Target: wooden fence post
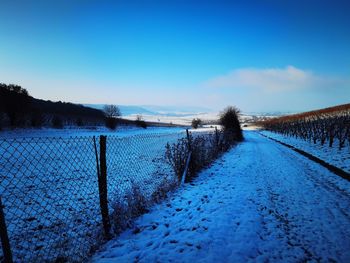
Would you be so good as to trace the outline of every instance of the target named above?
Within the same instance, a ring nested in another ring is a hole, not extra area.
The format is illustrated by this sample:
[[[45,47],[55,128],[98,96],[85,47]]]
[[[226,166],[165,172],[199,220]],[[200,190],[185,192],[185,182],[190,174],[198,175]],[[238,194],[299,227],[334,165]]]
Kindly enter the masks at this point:
[[[102,219],[105,235],[105,236],[108,240],[110,237],[110,230],[111,226],[109,216],[108,206],[107,189],[107,174],[106,153],[106,145],[107,137],[101,135],[100,138],[100,173],[98,177],[99,193],[100,200],[100,204]]]
[[[12,263],[13,261],[11,249],[7,231],[7,225],[6,227],[5,217],[3,209],[2,201],[0,195],[0,235],[3,253],[4,255],[4,263]]]

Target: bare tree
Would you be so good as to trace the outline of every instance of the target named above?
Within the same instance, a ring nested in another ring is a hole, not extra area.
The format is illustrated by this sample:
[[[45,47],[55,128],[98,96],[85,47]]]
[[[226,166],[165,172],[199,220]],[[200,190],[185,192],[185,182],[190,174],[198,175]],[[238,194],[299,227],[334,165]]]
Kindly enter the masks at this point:
[[[105,105],[103,109],[106,117],[106,127],[111,128],[109,129],[115,130],[117,126],[118,122],[118,119],[121,115],[120,109],[115,105]]]
[[[104,112],[107,118],[117,118],[121,116],[120,108],[115,105],[105,105],[103,109]]]

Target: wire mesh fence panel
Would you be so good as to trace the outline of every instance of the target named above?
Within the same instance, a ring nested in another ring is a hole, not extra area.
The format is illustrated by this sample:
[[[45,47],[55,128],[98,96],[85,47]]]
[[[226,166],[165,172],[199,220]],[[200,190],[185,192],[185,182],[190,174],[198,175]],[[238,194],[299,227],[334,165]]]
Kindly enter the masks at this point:
[[[155,134],[139,135],[126,138],[108,137],[107,142],[107,155],[108,199],[111,213],[116,213],[118,217],[122,213],[126,213],[127,206],[142,206],[141,202],[149,202],[154,194],[162,187],[166,187],[167,184],[175,184],[176,178],[173,169],[166,160],[165,155],[165,147],[167,143],[174,143],[180,138],[184,137],[185,133],[174,133],[170,134]]]
[[[0,194],[4,207],[5,218],[13,257],[15,262],[80,262],[86,259],[92,251],[103,242],[105,231],[103,227],[100,206],[101,189],[98,181],[101,176],[101,156],[99,140],[92,137],[51,138],[36,138],[8,139],[0,140]],[[112,229],[116,233],[123,229],[130,219],[142,213],[147,206],[179,183],[178,178],[166,157],[166,144],[175,144],[181,139],[187,138],[184,132],[158,134],[146,134],[123,137],[109,136],[106,143],[107,193],[108,208],[107,217],[111,219]],[[215,133],[193,133],[193,141],[211,147]],[[0,261],[4,256],[0,246]],[[98,166],[100,174],[98,177]]]
[[[95,155],[92,138],[36,138],[30,139],[24,139],[0,140],[0,192],[4,206],[5,217],[14,261],[19,262],[36,262],[61,260],[80,261],[86,257],[99,239],[101,231],[101,218],[99,208]],[[2,255],[2,249],[0,249],[0,259]]]

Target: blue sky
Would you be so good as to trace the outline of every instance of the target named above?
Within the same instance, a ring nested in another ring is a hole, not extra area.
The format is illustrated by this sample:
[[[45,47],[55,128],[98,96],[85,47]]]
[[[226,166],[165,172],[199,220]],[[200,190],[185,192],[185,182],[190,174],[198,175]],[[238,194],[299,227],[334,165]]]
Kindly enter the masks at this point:
[[[244,1],[94,1],[87,0],[33,1],[0,0],[0,82],[21,84],[34,96],[46,99],[70,101],[82,103],[107,103],[143,105],[147,104],[160,105],[203,106],[216,110],[229,105],[236,105],[244,111],[300,111],[350,102],[350,1],[312,1],[280,1],[276,0]]]

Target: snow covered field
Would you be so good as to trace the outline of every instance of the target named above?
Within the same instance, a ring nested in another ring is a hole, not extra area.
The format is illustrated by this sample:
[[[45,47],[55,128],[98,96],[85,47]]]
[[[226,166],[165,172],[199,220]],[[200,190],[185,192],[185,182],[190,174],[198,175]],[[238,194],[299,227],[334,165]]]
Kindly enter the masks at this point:
[[[147,121],[154,122],[170,123],[174,124],[185,125],[191,126],[192,120],[196,118],[198,118],[205,122],[214,122],[218,120],[219,118],[220,112],[212,112],[210,113],[202,113],[190,114],[186,114],[183,116],[171,116],[163,115],[150,115],[146,114],[142,115],[143,119]],[[249,122],[255,120],[253,119],[262,116],[260,115],[241,114],[240,119],[241,123]],[[130,115],[124,116],[124,118],[131,120],[136,120],[137,115],[139,114],[132,114]]]
[[[218,119],[218,113],[214,112],[216,113],[206,113],[190,114],[182,116],[177,116],[157,115],[150,115],[146,114],[142,115],[143,119],[147,121],[154,122],[170,123],[174,124],[185,125],[191,125],[193,119],[196,118],[200,118],[201,120],[208,121],[214,121]],[[125,116],[123,116],[127,119],[132,120],[136,120],[137,115],[139,114],[134,114]]]
[[[109,135],[107,139],[108,195],[112,213],[114,203],[123,199],[133,185],[140,186],[149,197],[161,183],[173,180],[175,176],[171,167],[165,160],[165,144],[175,142],[179,138],[185,136],[184,130],[176,128],[159,128],[141,129],[130,128],[114,132],[109,132],[103,129],[95,131],[67,129],[61,130],[44,129],[27,131],[21,130],[0,132],[0,194],[5,207],[6,220],[14,257],[17,261],[22,262],[53,260],[57,257],[80,260],[88,254],[90,249],[96,245],[101,231],[101,222],[98,197],[96,164],[92,136],[102,134]],[[203,129],[199,131],[207,132],[209,129]]]
[[[269,262],[350,262],[350,183],[328,171],[328,170],[293,151],[260,135],[254,131],[245,131],[246,140],[227,153],[210,168],[202,172],[194,182],[177,191],[167,200],[137,220],[134,227],[108,243],[92,258],[92,262]]]
[[[328,145],[326,142],[322,147],[319,143],[315,144],[309,141],[306,141],[299,138],[295,138],[287,136],[281,134],[268,131],[261,131],[261,133],[267,136],[295,147],[311,154],[326,162],[344,170],[345,171],[350,172],[350,150],[347,144],[343,149],[339,150],[337,139],[332,147],[328,147]]]
[[[184,131],[184,128],[170,127],[149,127],[145,129],[133,126],[120,126],[114,131],[102,126],[99,127],[85,128],[70,127],[72,128],[67,127],[63,129],[41,128],[43,129],[20,129],[8,130],[0,131],[0,139],[18,138],[22,138],[53,137],[63,137],[61,138],[84,136],[97,136],[102,135],[122,137],[136,135],[140,134],[169,133],[179,132]]]

